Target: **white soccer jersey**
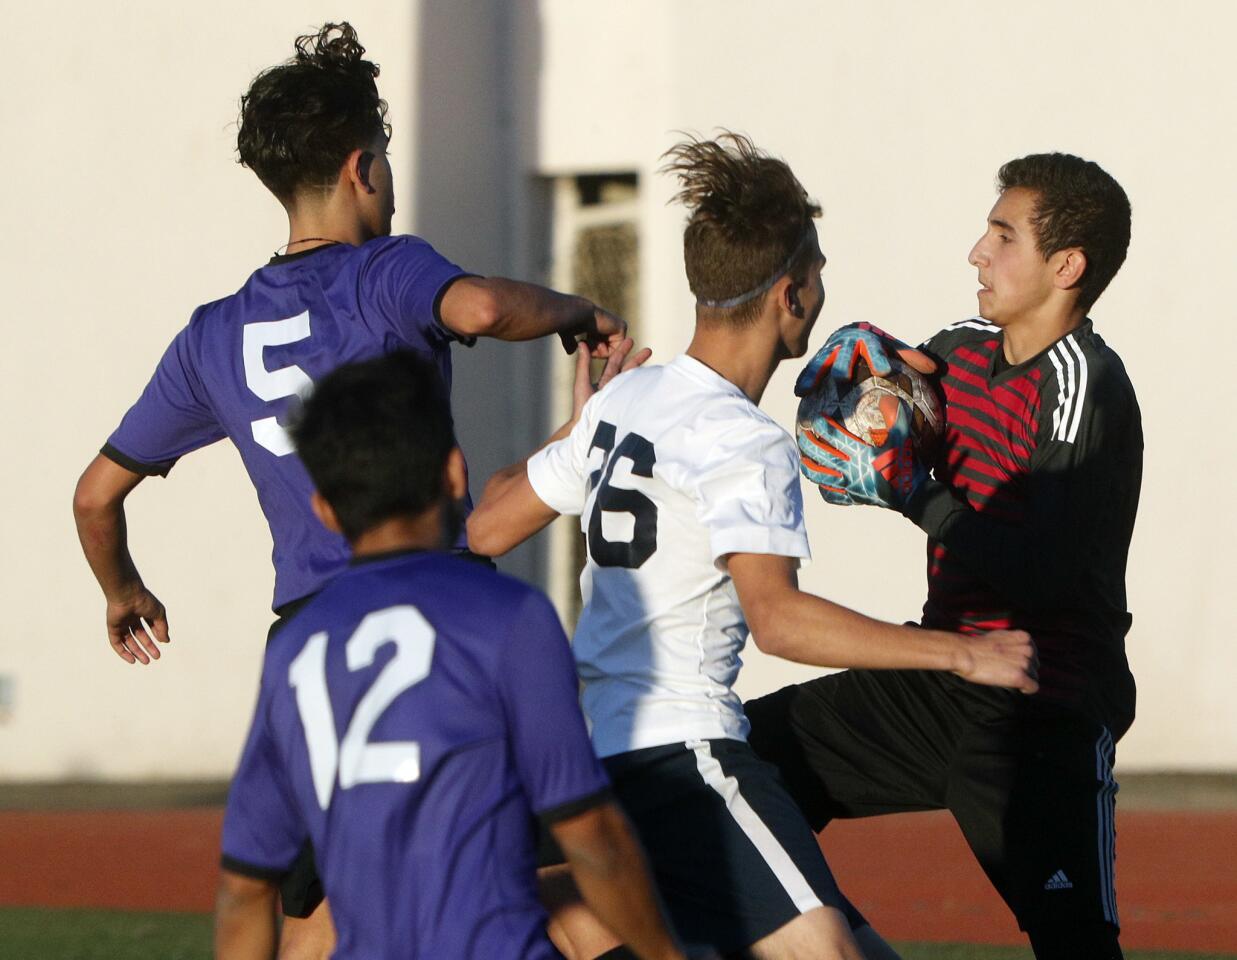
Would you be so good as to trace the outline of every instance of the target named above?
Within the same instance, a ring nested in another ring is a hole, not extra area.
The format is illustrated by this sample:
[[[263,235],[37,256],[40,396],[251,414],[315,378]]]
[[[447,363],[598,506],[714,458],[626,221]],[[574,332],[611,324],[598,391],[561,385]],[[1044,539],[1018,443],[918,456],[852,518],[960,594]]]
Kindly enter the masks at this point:
[[[599,756],[696,739],[745,739],[749,727],[733,687],[748,630],[723,558],[737,552],[809,557],[798,474],[798,454],[792,438],[734,385],[698,361],[683,354],[664,366],[641,367],[620,376],[588,402],[571,434],[531,457],[527,475],[536,494],[558,513],[580,515],[589,555],[581,580],[584,608],[572,643],[583,683],[583,705]]]

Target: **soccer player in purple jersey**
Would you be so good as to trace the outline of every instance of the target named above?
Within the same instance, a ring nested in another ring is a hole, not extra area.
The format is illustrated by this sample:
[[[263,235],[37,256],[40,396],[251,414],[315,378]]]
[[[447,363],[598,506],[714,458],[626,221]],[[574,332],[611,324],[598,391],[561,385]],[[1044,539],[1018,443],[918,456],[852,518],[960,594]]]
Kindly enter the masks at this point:
[[[375,82],[379,67],[367,60],[352,27],[344,22],[297,39],[295,57],[258,75],[242,99],[238,143],[240,161],[252,169],[286,209],[289,221],[287,251],[256,271],[237,293],[199,307],[169,347],[142,395],[82,475],[73,502],[82,549],[107,599],[106,622],[109,643],[125,662],[145,664],[159,657],[158,644],[170,640],[165,607],[145,583],[127,547],[124,502],[145,476],[165,476],[180,457],[226,436],[237,446],[271,529],[276,582],[273,607],[283,617],[347,564],[345,538],[324,529],[309,513],[310,482],[282,426],[304,389],[342,363],[374,357],[398,348],[410,348],[430,360],[450,386],[450,345],[480,336],[519,340],[557,334],[570,352],[580,336],[596,355],[605,356],[626,336],[623,322],[585,300],[522,282],[469,275],[416,236],[390,236],[395,194],[386,149],[390,131]],[[309,896],[293,913],[306,913],[317,899]]]
[[[227,803],[216,929],[216,955],[234,960],[269,957],[274,943],[276,882],[293,864],[306,837],[312,837],[338,933],[336,958],[434,957],[455,960],[548,960],[557,956],[545,934],[546,917],[537,897],[532,813],[540,817],[560,843],[587,902],[643,958],[684,957],[662,918],[640,848],[614,802],[579,709],[574,659],[554,609],[536,589],[443,551],[453,542],[467,481],[444,390],[431,365],[404,351],[338,369],[320,382],[291,433],[315,485],[313,508],[326,527],[343,534],[352,546],[352,563],[291,619],[267,647],[257,708]]]
[[[943,455],[905,500],[891,503],[928,534],[928,592],[922,625],[970,633],[997,628],[1023,628],[1034,636],[1040,656],[1039,692],[1031,698],[960,684],[942,673],[851,671],[799,684],[746,704],[753,748],[777,765],[815,829],[834,819],[940,807],[952,811],[978,861],[1015,915],[1040,960],[1117,960],[1122,956],[1114,882],[1115,744],[1133,721],[1135,689],[1123,646],[1129,623],[1124,571],[1139,498],[1143,446],[1139,404],[1120,358],[1097,333],[1088,312],[1124,262],[1130,235],[1130,204],[1122,187],[1096,164],[1067,154],[1040,154],[1013,160],[999,170],[1000,195],[968,260],[979,271],[979,317],[955,323],[925,344],[940,364],[948,420]],[[826,344],[817,359],[862,343],[879,367],[888,342],[874,332],[850,327]],[[806,450],[805,474],[843,487],[857,473],[821,450]]]

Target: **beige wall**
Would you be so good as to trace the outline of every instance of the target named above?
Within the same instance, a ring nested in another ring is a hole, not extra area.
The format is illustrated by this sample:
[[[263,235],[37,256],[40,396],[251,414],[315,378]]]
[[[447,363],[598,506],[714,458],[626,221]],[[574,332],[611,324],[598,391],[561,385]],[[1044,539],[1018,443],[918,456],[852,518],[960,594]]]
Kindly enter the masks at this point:
[[[0,479],[0,497],[9,508],[0,571],[4,616],[0,672],[14,678],[14,707],[0,723],[0,779],[70,776],[161,777],[226,775],[234,764],[252,705],[273,584],[269,535],[238,457],[227,443],[197,453],[175,468],[168,480],[146,480],[129,502],[133,551],[151,587],[168,606],[173,641],[161,662],[149,668],[128,667],[109,651],[103,628],[103,601],[77,547],[69,503],[77,476],[142,388],[169,341],[197,304],[235,290],[287,237],[285,217],[251,173],[234,164],[236,100],[257,70],[289,55],[294,34],[337,15],[337,4],[294,2],[118,5],[55,1],[42,5],[6,5],[7,54],[3,60],[4,224],[0,245],[4,295],[0,386],[7,468]],[[416,9],[375,0],[348,4],[351,18],[382,64],[384,90],[412,86]],[[399,180],[414,183],[413,150],[397,139],[393,148]],[[399,96],[393,121],[406,132],[412,127],[412,97]],[[400,226],[408,230],[413,197],[400,195]]]
[[[647,184],[645,318],[662,325],[650,335],[663,359],[685,346],[691,309],[678,248],[683,212],[664,205],[672,186],[655,172],[657,154],[674,141],[673,130],[731,126],[785,157],[826,210],[819,232],[829,261],[820,335],[845,322],[870,319],[914,341],[975,310],[975,277],[965,258],[993,201],[994,171],[1008,158],[1035,151],[1067,150],[1099,161],[1125,185],[1134,208],[1133,238],[1126,266],[1093,311],[1098,327],[1124,359],[1139,393],[1146,436],[1145,480],[1128,581],[1135,624],[1127,648],[1140,688],[1139,719],[1119,751],[1123,768],[1237,768],[1237,700],[1230,693],[1237,657],[1221,602],[1237,578],[1237,515],[1228,497],[1235,460],[1216,416],[1233,405],[1224,377],[1181,372],[1235,349],[1231,270],[1236,254],[1237,194],[1231,189],[1237,85],[1229,65],[1237,7],[1217,0],[1169,9],[1160,4],[1061,0],[1012,6],[975,2],[798,3],[692,2],[611,4],[548,0],[540,8],[545,27],[540,162],[548,169],[631,164]],[[808,491],[808,521],[816,558],[802,580],[810,588],[891,620],[916,616],[923,594],[923,538],[906,520],[870,509],[829,508]],[[749,648],[740,688],[749,695],[811,673],[767,659]],[[770,384],[763,406],[782,423],[792,423],[794,366],[789,364]]]
[[[888,4],[535,0],[397,4],[365,0],[347,10],[383,70],[380,84],[392,107],[399,229],[417,229],[473,269],[532,276],[545,267],[532,176],[627,168],[642,173],[643,310],[653,346],[664,360],[686,344],[691,305],[680,270],[681,211],[664,206],[671,186],[653,171],[675,128],[737,127],[788,159],[827,210],[820,232],[830,260],[823,327],[868,318],[915,339],[973,310],[974,276],[964,257],[992,200],[992,175],[1002,160],[1037,149],[1068,149],[1103,162],[1129,190],[1136,214],[1129,263],[1093,313],[1139,387],[1148,442],[1144,503],[1131,560],[1131,658],[1141,686],[1140,718],[1121,750],[1124,767],[1227,768],[1237,767],[1237,706],[1226,694],[1237,660],[1221,622],[1221,599],[1235,580],[1233,509],[1219,497],[1232,486],[1233,454],[1210,412],[1230,406],[1221,378],[1191,372],[1184,388],[1156,377],[1155,361],[1170,352],[1173,375],[1233,348],[1230,282],[1237,204],[1229,186],[1236,92],[1226,65],[1237,15],[1227,3],[1189,4],[1182,13],[1148,3]],[[127,4],[121,12],[65,1],[10,11],[0,113],[7,185],[0,251],[5,293],[0,388],[8,466],[0,482],[9,517],[0,573],[5,616],[0,673],[14,679],[15,705],[0,721],[0,778],[225,776],[235,759],[254,693],[271,585],[268,536],[237,456],[224,444],[192,456],[165,481],[146,481],[130,501],[132,545],[151,586],[168,605],[175,641],[156,667],[126,667],[105,646],[101,599],[76,546],[68,504],[77,474],[142,387],[161,352],[196,304],[232,290],[287,237],[280,212],[249,172],[232,163],[236,99],[256,70],[287,55],[292,34],[339,13],[322,3]],[[898,516],[828,508],[809,497],[809,522],[817,559],[804,578],[810,587],[885,617],[914,617],[922,593],[921,536]],[[535,417],[495,419],[492,395],[522,398],[538,411],[545,348],[459,355],[461,426],[477,478],[517,453],[542,426]],[[773,381],[764,406],[785,424],[792,415],[790,368]],[[751,654],[744,690],[769,689],[790,673]],[[536,569],[535,551],[515,569]]]

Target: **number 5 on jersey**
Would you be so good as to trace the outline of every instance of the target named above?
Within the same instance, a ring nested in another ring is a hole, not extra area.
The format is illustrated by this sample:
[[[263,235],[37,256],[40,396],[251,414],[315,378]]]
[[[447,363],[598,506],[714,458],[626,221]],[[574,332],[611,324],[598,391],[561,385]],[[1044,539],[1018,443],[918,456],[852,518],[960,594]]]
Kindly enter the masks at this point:
[[[625,458],[631,462],[631,475],[652,478],[656,457],[653,444],[638,434],[628,433],[616,447],[616,427],[604,421],[598,423],[589,450],[600,449],[604,452],[602,464],[589,478],[590,486],[599,486],[588,525],[587,548],[594,562],[603,567],[640,568],[657,549],[657,504],[639,491],[612,486],[611,482],[617,462]],[[627,513],[633,517],[633,533],[630,541],[609,541],[603,534],[603,512]]]
[[[263,357],[263,348],[296,342],[308,338],[311,332],[309,312],[305,311],[296,316],[281,320],[246,324],[243,329],[242,356],[247,387],[262,400],[269,402],[291,396],[302,395],[312,386],[312,380],[300,367],[294,364],[273,370],[267,370]],[[293,453],[293,445],[289,436],[275,416],[252,420],[251,427],[254,441],[278,457]]]
[[[313,634],[289,667],[289,683],[293,688],[305,733],[315,791],[321,809],[328,809],[337,777],[341,790],[363,783],[414,782],[420,778],[420,744],[415,741],[369,742],[370,732],[391,703],[402,693],[429,675],[436,633],[415,607],[403,605],[369,613],[362,621],[344,646],[348,670],[356,672],[372,665],[377,650],[387,643],[395,643],[397,651],[359,701],[343,738],[337,742],[335,721],[326,678],[327,632]]]

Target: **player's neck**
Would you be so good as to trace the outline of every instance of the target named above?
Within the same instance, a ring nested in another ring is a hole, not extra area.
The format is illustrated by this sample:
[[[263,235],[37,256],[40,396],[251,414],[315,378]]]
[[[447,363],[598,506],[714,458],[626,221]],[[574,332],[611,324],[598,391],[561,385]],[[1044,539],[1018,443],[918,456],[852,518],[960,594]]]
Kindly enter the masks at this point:
[[[765,334],[761,326],[757,325],[736,329],[718,324],[698,324],[686,353],[738,387],[752,402],[758,404],[782,356],[777,351],[778,344]]]
[[[358,536],[351,544],[354,557],[360,557],[409,550],[443,550],[449,546],[449,537],[445,518],[445,506],[441,504],[417,515],[392,517],[370,528]]]
[[[997,324],[1002,327],[1004,335],[1003,351],[1006,359],[1010,364],[1015,365],[1035,357],[1064,336],[1084,323],[1087,318],[1083,310],[1077,308],[1067,311],[1050,311],[1018,318],[1004,324]]]
[[[303,201],[288,210],[289,230],[289,253],[298,253],[319,245],[325,240],[358,246],[373,238],[356,210],[348,205],[337,192],[320,201]],[[296,241],[309,241],[302,244]]]

